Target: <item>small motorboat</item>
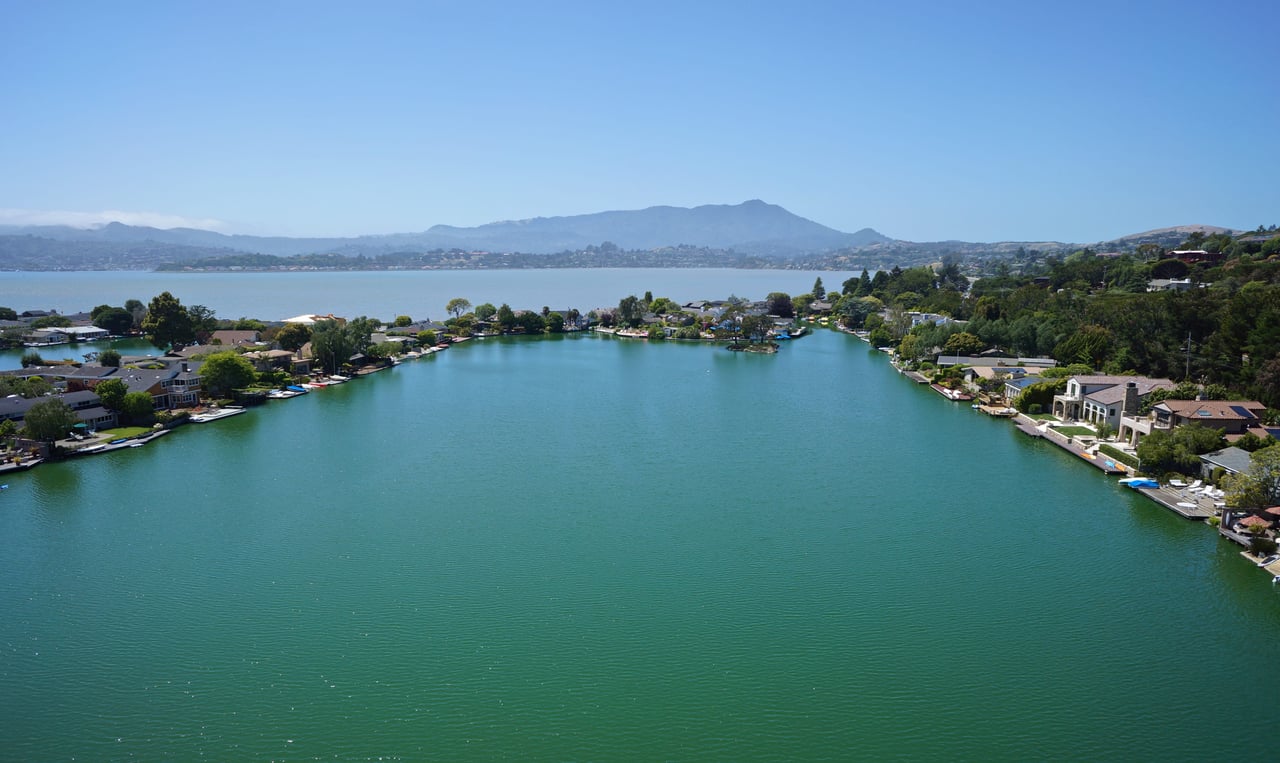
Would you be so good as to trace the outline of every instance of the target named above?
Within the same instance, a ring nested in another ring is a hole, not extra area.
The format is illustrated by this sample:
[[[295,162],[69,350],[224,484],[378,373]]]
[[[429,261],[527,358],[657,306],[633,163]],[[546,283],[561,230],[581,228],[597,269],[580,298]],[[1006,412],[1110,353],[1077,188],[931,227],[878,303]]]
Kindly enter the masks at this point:
[[[1159,482],[1154,479],[1142,477],[1127,477],[1119,480],[1120,484],[1133,489],[1151,489],[1159,487]]]

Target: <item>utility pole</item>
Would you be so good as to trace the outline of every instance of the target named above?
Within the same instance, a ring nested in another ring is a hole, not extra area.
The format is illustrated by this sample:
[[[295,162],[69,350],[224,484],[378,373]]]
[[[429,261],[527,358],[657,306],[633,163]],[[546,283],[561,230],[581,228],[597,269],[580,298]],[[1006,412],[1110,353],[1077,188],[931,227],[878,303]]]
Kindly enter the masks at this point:
[[[1189,330],[1186,343],[1186,359],[1184,375],[1184,380],[1189,380],[1189,371],[1191,347],[1192,344],[1191,339],[1191,333]]]

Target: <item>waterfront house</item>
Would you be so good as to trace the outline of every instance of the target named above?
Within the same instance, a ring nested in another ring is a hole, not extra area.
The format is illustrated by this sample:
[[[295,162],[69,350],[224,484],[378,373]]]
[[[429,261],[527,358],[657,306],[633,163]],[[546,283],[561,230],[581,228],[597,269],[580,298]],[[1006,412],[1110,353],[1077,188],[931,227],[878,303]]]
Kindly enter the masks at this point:
[[[1229,441],[1238,439],[1252,428],[1258,428],[1266,407],[1255,401],[1211,401],[1170,399],[1156,403],[1149,415],[1141,416],[1127,411],[1122,415],[1118,429],[1119,437],[1135,446],[1147,435],[1156,430],[1168,430],[1190,423],[1196,423],[1222,431]],[[1265,434],[1265,430],[1259,430],[1260,435]]]
[[[61,328],[38,328],[25,333],[21,338],[22,342],[28,346],[49,346],[69,343],[71,335]]]
[[[198,405],[201,386],[199,374],[187,363],[182,363],[181,367],[156,369],[122,368],[113,374],[93,377],[72,377],[67,380],[68,391],[91,390],[107,378],[116,378],[124,382],[129,392],[146,392],[151,395],[155,409],[170,409]]]
[[[286,350],[257,350],[243,353],[243,357],[251,363],[258,372],[266,372],[274,370],[284,370],[292,373],[295,355],[291,352]]]
[[[109,332],[105,329],[91,325],[86,325],[82,326],[73,326],[61,328],[60,331],[68,335],[70,341],[77,342],[91,342],[109,338]]]
[[[1106,424],[1114,430],[1120,430],[1122,414],[1136,416],[1143,400],[1155,389],[1173,389],[1175,385],[1169,379],[1156,379],[1140,376],[1123,376],[1092,375],[1069,377],[1066,392],[1054,396],[1052,413],[1060,419],[1083,421],[1097,425]]]
[[[1266,407],[1255,401],[1233,400],[1227,401],[1165,400],[1155,405],[1152,410],[1156,428],[1170,428],[1193,422],[1220,430],[1231,439],[1243,436],[1249,428],[1259,423]]]
[[[91,428],[109,428],[117,424],[117,414],[102,407],[100,399],[95,393],[85,391],[67,393],[53,397],[24,398],[16,396],[0,398],[0,421],[12,421],[17,425],[21,425],[27,412],[35,405],[52,399],[61,400],[74,412],[79,419]]]
[[[1247,473],[1251,467],[1251,453],[1235,446],[1230,446],[1220,450],[1200,455],[1202,478],[1207,480],[1212,478],[1216,469],[1221,469],[1224,474],[1238,474]]]
[[[209,344],[214,345],[220,345],[225,349],[233,347],[252,346],[257,345],[260,341],[260,335],[258,331],[248,330],[216,330],[210,335]]]

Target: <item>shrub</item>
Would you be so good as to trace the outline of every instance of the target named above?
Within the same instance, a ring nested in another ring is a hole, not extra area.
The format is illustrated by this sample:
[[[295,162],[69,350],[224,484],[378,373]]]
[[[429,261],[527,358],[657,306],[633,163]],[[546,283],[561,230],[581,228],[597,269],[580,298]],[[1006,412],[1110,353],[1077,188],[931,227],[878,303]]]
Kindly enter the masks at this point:
[[[1138,468],[1139,462],[1137,458],[1114,447],[1109,445],[1104,444],[1099,446],[1098,450],[1119,462],[1134,468]]]

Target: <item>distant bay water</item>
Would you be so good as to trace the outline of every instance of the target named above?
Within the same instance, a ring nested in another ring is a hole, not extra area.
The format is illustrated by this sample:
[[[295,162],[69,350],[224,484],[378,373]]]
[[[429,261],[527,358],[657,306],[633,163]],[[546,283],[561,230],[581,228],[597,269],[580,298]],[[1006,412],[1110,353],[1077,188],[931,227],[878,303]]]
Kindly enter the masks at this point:
[[[859,273],[820,271],[709,269],[569,269],[561,270],[479,270],[240,273],[176,273],[133,271],[77,272],[0,272],[0,304],[19,311],[55,309],[62,314],[88,310],[99,304],[121,305],[130,298],[146,302],[163,291],[170,291],[186,305],[202,304],[224,318],[252,317],[270,321],[308,313],[394,318],[398,314],[441,320],[448,317],[443,306],[454,297],[464,297],[474,304],[507,302],[513,309],[576,308],[583,312],[600,307],[616,306],[622,297],[650,292],[683,303],[699,299],[723,299],[731,295],[762,300],[769,292],[808,293],[819,276],[827,289],[839,289],[843,281]]]
[[[204,426],[187,426],[150,445],[8,475],[0,512],[0,760],[1158,760],[1273,759],[1268,706],[1280,669],[1265,651],[1280,628],[1280,593],[1228,543],[1133,493],[1061,451],[903,379],[861,341],[822,330],[769,356],[748,356],[707,345],[644,342],[589,335],[477,340],[360,380]]]

